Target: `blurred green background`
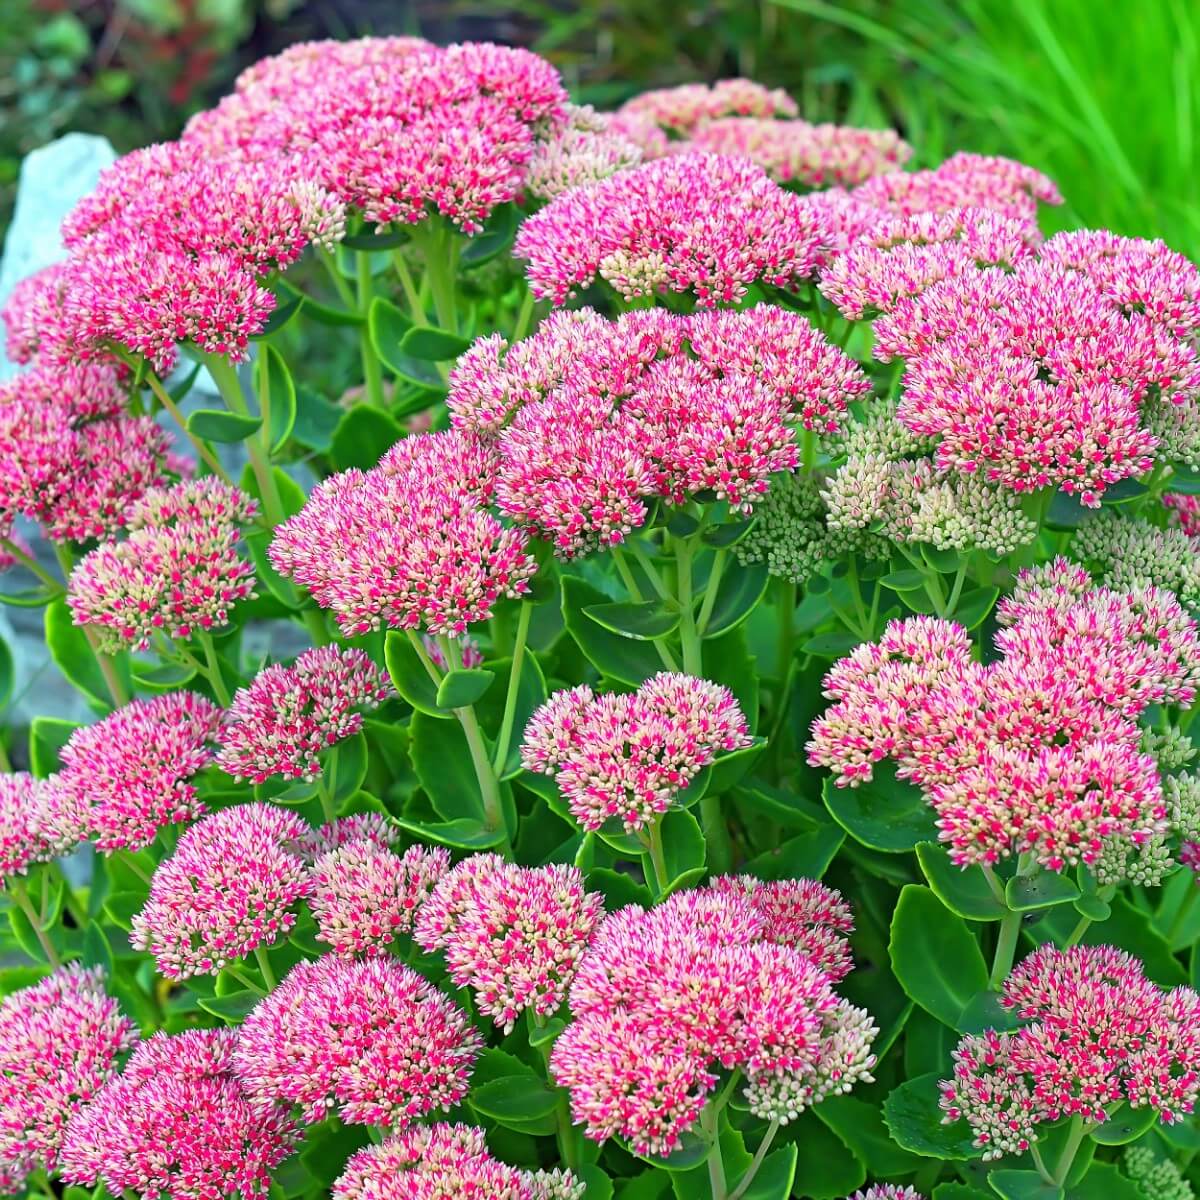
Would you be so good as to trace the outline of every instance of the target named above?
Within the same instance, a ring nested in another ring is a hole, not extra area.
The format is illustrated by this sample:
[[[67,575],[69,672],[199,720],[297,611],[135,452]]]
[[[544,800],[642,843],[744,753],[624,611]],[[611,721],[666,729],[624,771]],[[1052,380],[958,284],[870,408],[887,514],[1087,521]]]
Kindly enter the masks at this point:
[[[543,0],[488,5],[394,0],[2,0],[0,38],[0,229],[5,223],[22,154],[69,129],[103,133],[121,150],[175,135],[189,113],[214,101],[244,65],[299,39],[372,33],[420,33],[438,41],[485,37],[532,47],[557,62],[578,98],[605,108],[644,88],[743,73],[796,95],[805,118],[897,127],[916,148],[916,165],[933,164],[957,149],[1006,154],[1031,163],[1056,178],[1068,202],[1049,219],[1063,226],[1102,225],[1126,234],[1160,235],[1177,248],[1200,257],[1200,3],[1195,0],[807,0],[720,0],[711,4],[672,5],[623,0],[559,3]]]

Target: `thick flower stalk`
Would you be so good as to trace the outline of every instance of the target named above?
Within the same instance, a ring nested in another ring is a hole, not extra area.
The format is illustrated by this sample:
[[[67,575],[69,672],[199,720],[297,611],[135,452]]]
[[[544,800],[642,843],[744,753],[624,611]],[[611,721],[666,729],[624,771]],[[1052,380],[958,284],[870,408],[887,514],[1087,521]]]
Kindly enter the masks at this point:
[[[466,858],[439,881],[417,915],[413,938],[427,951],[444,950],[448,971],[458,986],[472,988],[478,1009],[510,1033],[522,1012],[528,1012],[536,1022],[551,1018],[563,1004],[577,966],[603,910],[601,896],[586,892],[581,873],[575,868],[559,866],[527,868],[508,863],[494,854]]]
[[[420,1117],[451,1108],[465,1096],[472,1067],[482,1042],[462,1011],[416,972],[390,959],[351,960],[330,956],[297,965],[271,994],[262,1000],[244,1021],[234,1058],[236,1074],[253,1103],[295,1106],[302,1121],[319,1122],[335,1110],[345,1122],[403,1129]]]

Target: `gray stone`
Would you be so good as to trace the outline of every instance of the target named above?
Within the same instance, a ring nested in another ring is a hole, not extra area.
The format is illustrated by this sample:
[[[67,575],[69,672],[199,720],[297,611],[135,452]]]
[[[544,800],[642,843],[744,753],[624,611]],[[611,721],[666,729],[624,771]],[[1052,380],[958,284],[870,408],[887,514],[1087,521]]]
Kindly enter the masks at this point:
[[[61,222],[78,201],[94,188],[102,170],[116,159],[115,151],[106,139],[90,134],[70,133],[30,153],[22,163],[14,214],[5,242],[0,268],[0,305],[18,281],[64,257],[60,231]],[[0,378],[8,378],[17,369],[4,358],[0,358]]]

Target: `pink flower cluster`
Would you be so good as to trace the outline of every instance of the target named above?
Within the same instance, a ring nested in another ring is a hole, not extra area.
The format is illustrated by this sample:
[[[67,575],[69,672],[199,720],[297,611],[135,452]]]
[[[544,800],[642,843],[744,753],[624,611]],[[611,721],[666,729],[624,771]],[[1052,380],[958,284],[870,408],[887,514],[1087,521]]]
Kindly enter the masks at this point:
[[[836,996],[832,978],[803,948],[795,924],[825,925],[825,912],[815,900],[820,886],[809,882],[804,895],[791,934],[780,935],[780,923],[764,917],[753,898],[780,888],[765,904],[780,913],[788,903],[789,891],[771,883],[725,881],[714,887],[677,893],[649,912],[632,905],[606,918],[598,927],[570,990],[571,1022],[556,1041],[550,1063],[555,1080],[570,1091],[573,1114],[590,1138],[624,1137],[637,1153],[669,1154],[699,1117],[718,1079],[715,1068],[740,1068],[746,1078],[745,1097],[755,1115],[785,1123],[828,1095],[846,1092],[858,1080],[869,1080],[874,1058],[869,1049],[877,1031],[868,1014]],[[845,928],[846,910],[838,895],[824,888],[830,928]]]
[[[0,776],[0,885],[15,876],[24,875],[31,865],[50,861],[67,852],[79,842],[81,834],[78,823],[61,804],[58,791],[46,781],[36,779],[27,772],[2,772]]]
[[[643,156],[642,148],[613,128],[610,118],[595,112],[589,107],[570,106],[566,125],[550,140],[540,143],[530,158],[525,187],[532,198],[549,200],[580,187],[589,185],[639,163]]]
[[[297,1105],[302,1121],[321,1122],[335,1110],[344,1122],[402,1129],[415,1119],[455,1106],[466,1094],[468,1078],[483,1041],[462,1011],[414,971],[387,957],[358,961],[328,956],[297,964],[274,991],[260,1002],[244,1021],[235,1053],[235,1072],[253,1103]]]
[[[510,1033],[522,1012],[530,1012],[536,1021],[551,1017],[561,1007],[580,958],[603,911],[601,896],[587,893],[581,873],[574,867],[552,865],[538,868],[520,867],[491,854],[467,857],[439,881],[417,916],[413,939],[427,951],[444,950],[450,976],[458,986],[472,988],[478,1009]]]
[[[313,648],[301,654],[290,667],[277,663],[260,672],[248,687],[238,690],[227,717],[217,761],[231,776],[260,783],[276,775],[288,780],[315,780],[321,775],[320,753],[362,729],[362,708],[373,708],[393,694],[389,680],[362,650],[329,646]]]
[[[1163,504],[1170,511],[1172,523],[1176,525],[1192,538],[1200,537],[1200,497],[1194,495],[1179,493],[1169,493],[1163,496]]]
[[[71,1118],[62,1147],[61,1166],[63,1181],[91,1187],[101,1180],[114,1197],[132,1192],[149,1200],[210,1200],[235,1193],[248,1197],[265,1195],[271,1183],[271,1171],[293,1152],[298,1136],[294,1124],[280,1106],[252,1106],[232,1073],[237,1031],[230,1029],[191,1029],[172,1036],[160,1032],[138,1046],[120,1076],[112,1079]]]
[[[1033,256],[1042,238],[1033,219],[1004,216],[983,208],[957,208],[935,213],[925,212],[904,216],[880,216],[873,229],[857,238],[822,273],[819,289],[847,319],[856,320],[894,311],[902,302],[922,293],[941,280],[986,267],[1011,267]]]
[[[900,169],[913,151],[893,130],[871,130],[825,123],[814,124],[801,120],[779,120],[731,117],[709,121],[694,132],[686,146],[691,151],[748,159],[763,168],[778,183],[820,188],[832,185],[852,186],[882,174]]]
[[[471,623],[487,619],[499,598],[523,595],[536,568],[523,532],[503,526],[488,506],[494,492],[494,452],[477,438],[457,431],[413,436],[398,443],[368,472],[352,469],[328,478],[312,492],[303,510],[278,527],[268,553],[277,571],[311,591],[319,606],[332,610],[344,635],[353,636],[385,626],[459,636]]]
[[[52,791],[53,822],[63,840],[90,840],[99,850],[140,849],[152,843],[161,827],[193,821],[207,811],[191,778],[212,761],[212,745],[221,722],[221,710],[205,698],[187,691],[132,701],[96,724],[76,729],[60,753],[61,769],[42,786]]]
[[[1192,341],[1200,271],[1164,247],[1106,234],[1059,234],[1044,245],[1038,258],[1023,257],[1009,273],[960,262],[955,270],[898,283],[892,278],[891,310],[876,326],[876,357],[905,361],[904,389],[897,416],[913,432],[937,439],[937,466],[984,476],[1016,491],[1058,487],[1094,507],[1107,487],[1149,469],[1159,442],[1142,412],[1148,400],[1188,403],[1200,395],[1200,358]],[[823,287],[831,288],[867,251],[853,248],[833,266]]]
[[[102,971],[72,965],[60,969],[33,986],[10,993],[0,1004],[0,1167],[19,1175],[40,1166],[55,1171],[70,1118],[80,1105],[87,1104],[116,1071],[118,1056],[135,1044],[136,1027],[122,1015],[116,1001],[105,993]]]
[[[529,162],[540,140],[553,135],[567,120],[567,95],[555,68],[528,51],[484,43],[467,43],[441,48],[414,38],[369,38],[347,43],[323,42],[301,45],[254,65],[239,78],[235,91],[212,111],[193,119],[182,140],[211,154],[285,164],[297,178],[313,179],[371,222],[414,224],[431,213],[440,213],[468,233],[478,232],[495,206],[520,196]]]
[[[414,846],[401,855],[392,851],[385,836],[351,837],[317,857],[309,872],[309,907],[317,924],[317,940],[327,943],[336,955],[383,955],[397,936],[411,931],[418,909],[427,901],[436,884],[450,868],[449,855],[445,849]]]
[[[1134,1108],[1151,1107],[1165,1124],[1180,1121],[1192,1112],[1200,1087],[1200,995],[1184,986],[1165,992],[1146,978],[1140,961],[1108,945],[1059,949],[1047,944],[1020,963],[1005,983],[999,1000],[1025,1023],[1011,1033],[992,1030],[963,1038],[956,1051],[953,1079],[941,1083],[945,1123],[967,1120],[985,1160],[1022,1152],[1038,1140],[1038,1125],[1067,1116],[1101,1123],[1122,1100]]]
[[[240,77],[236,91],[213,110],[195,117],[181,140],[134,151],[105,171],[96,190],[76,207],[63,226],[70,260],[36,296],[20,295],[9,324],[19,352],[108,359],[115,352],[142,355],[161,371],[171,366],[179,342],[235,359],[245,356],[249,339],[261,331],[277,301],[260,279],[294,261],[310,243],[329,248],[344,235],[348,206],[376,223],[413,223],[438,212],[469,232],[477,232],[496,205],[519,197],[534,148],[566,121],[566,94],[551,64],[526,51],[469,43],[442,49],[416,39],[364,39],[358,42],[305,44],[258,64]],[[42,334],[33,327],[43,312],[54,328]]]
[[[1110,844],[1138,846],[1166,830],[1166,811],[1154,757],[1141,751],[1137,716],[1151,703],[1192,703],[1200,676],[1200,640],[1195,623],[1170,593],[1153,588],[1125,593],[1096,588],[1086,572],[1062,559],[1024,573],[999,610],[998,660],[985,666],[975,661],[967,631],[951,622],[919,617],[890,623],[879,643],[863,644],[829,671],[823,687],[834,703],[813,725],[808,761],[833,769],[839,787],[870,780],[876,763],[891,757],[900,776],[918,784],[937,813],[939,835],[960,867],[1026,852],[1052,871],[1081,862],[1092,864]]]
[[[782,89],[769,90],[747,79],[726,79],[712,85],[692,84],[646,92],[627,102],[613,115],[611,128],[640,145],[647,159],[694,151],[748,159],[762,167],[779,183],[797,183],[813,187],[857,184],[877,174],[898,169],[913,152],[892,130],[879,131],[826,124],[817,125],[798,119],[798,104]]]
[[[129,507],[148,489],[164,482],[169,439],[149,417],[133,417],[117,411],[124,397],[106,369],[84,367],[65,370],[38,368],[0,386],[0,520],[9,525],[19,515],[38,522],[51,540],[81,542],[110,535],[126,522]]]
[[[353,1155],[331,1189],[332,1200],[437,1200],[459,1196],[467,1200],[582,1200],[584,1184],[566,1171],[524,1171],[508,1166],[489,1155],[483,1129],[460,1125],[438,1124],[414,1127]]]
[[[589,309],[552,314],[531,337],[510,347],[499,334],[478,340],[453,369],[448,400],[454,425],[494,446],[496,503],[504,514],[553,542],[558,553],[569,556],[616,544],[645,521],[650,495],[676,504],[707,490],[745,510],[768,488],[770,474],[796,466],[793,425],[828,433],[837,428],[848,404],[871,390],[869,381],[856,364],[796,314],[762,304],[742,312],[710,311],[682,317],[659,310],[627,313],[610,322]]]
[[[528,260],[527,276],[532,292],[558,305],[599,277],[626,300],[669,292],[692,293],[701,307],[737,302],[756,281],[786,288],[811,275],[820,260],[824,234],[816,213],[803,199],[780,188],[760,167],[743,159],[686,153],[647,163],[590,186],[563,195],[523,222],[514,244],[514,255]]]
[[[520,757],[526,769],[554,777],[574,817],[587,830],[598,830],[611,821],[630,831],[641,830],[666,812],[698,773],[721,753],[730,753],[751,744],[746,719],[731,692],[723,686],[687,675],[663,672],[646,681],[634,693],[596,695],[586,684],[556,693],[533,714],[525,731]]]
[[[880,175],[863,183],[852,194],[856,200],[904,216],[925,212],[942,212],[963,207],[984,208],[1017,219],[1035,220],[1038,202],[1054,205],[1062,204],[1062,197],[1053,181],[1032,167],[1007,158],[960,152],[947,159],[934,169],[909,172],[894,172]]]
[[[255,950],[287,936],[295,922],[294,904],[310,890],[306,866],[291,844],[309,832],[303,820],[290,811],[263,803],[249,803],[219,810],[202,819],[180,837],[175,852],[155,869],[144,908],[132,918],[131,945],[154,955],[158,971],[169,979],[182,979],[198,974],[213,974]]]
[[[238,524],[250,521],[256,513],[255,502],[212,476],[150,491],[126,512],[130,533],[124,541],[105,541],[81,560],[68,581],[67,599],[76,624],[96,627],[101,648],[110,655],[127,647],[144,648],[155,633],[186,640],[197,630],[210,631],[227,624],[231,605],[254,594],[254,567],[240,556]]]
[[[711,85],[696,83],[644,92],[625,102],[616,114],[617,119],[643,122],[685,138],[714,120],[729,117],[747,118],[796,117],[799,111],[795,100],[782,89],[772,89],[746,78],[722,79]]]

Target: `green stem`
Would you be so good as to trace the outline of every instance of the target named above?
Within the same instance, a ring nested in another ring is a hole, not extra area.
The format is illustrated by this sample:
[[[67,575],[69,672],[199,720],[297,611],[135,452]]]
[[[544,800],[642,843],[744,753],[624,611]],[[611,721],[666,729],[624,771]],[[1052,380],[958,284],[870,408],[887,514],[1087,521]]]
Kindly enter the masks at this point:
[[[301,616],[304,625],[311,637],[315,646],[328,645],[332,640],[328,632],[326,622],[322,612],[315,609],[302,609]]]
[[[947,604],[946,617],[952,616],[956,610],[966,578],[967,563],[964,559],[958,568]]]
[[[324,770],[318,780],[317,792],[322,812],[324,823],[331,824],[336,821],[337,813],[332,794]],[[334,758],[336,751],[335,747],[325,765],[326,770],[332,762],[336,770]]]
[[[392,251],[392,261],[406,298],[410,310],[409,314],[414,322],[424,323],[424,312],[414,280],[403,253],[402,247]]]
[[[189,432],[185,418],[163,383],[152,369],[147,368],[145,377],[148,385],[160,403],[173,419],[180,430],[190,443],[200,458],[218,478],[232,487],[232,481],[213,451],[206,442]]]
[[[364,323],[359,329],[362,366],[367,399],[375,408],[385,407],[382,366],[371,339],[368,325]],[[365,322],[373,298],[373,284],[369,251],[355,251],[357,278],[357,307]]]
[[[676,545],[677,583],[677,597],[680,609],[680,620],[679,631],[684,673],[699,677],[703,674],[701,641],[698,634],[693,607],[692,582],[692,548],[688,539],[678,539]]]
[[[537,1047],[543,1060],[545,1077],[549,1085],[556,1092],[556,1136],[562,1161],[568,1169],[577,1170],[581,1163],[581,1149],[578,1132],[572,1122],[569,1093],[565,1089],[557,1087],[550,1066],[553,1044],[552,1040],[542,1040]],[[530,1008],[527,1017],[531,1031],[544,1028],[546,1023]]]
[[[196,631],[196,638],[204,651],[206,666],[205,673],[219,704],[227,710],[231,705],[232,698],[222,674],[221,667],[211,635],[204,631]]]
[[[702,1112],[700,1123],[705,1134],[712,1146],[707,1162],[712,1200],[728,1200],[725,1172],[718,1130],[719,1112],[711,1102]]]
[[[992,990],[998,990],[1011,970],[1019,938],[1023,914],[1009,910],[1001,921],[989,983]]]
[[[717,596],[721,579],[728,555],[728,551],[722,548],[717,551],[714,557],[712,568],[706,588],[701,608],[697,618],[697,630],[702,638],[707,627]]]
[[[1092,923],[1092,919],[1083,915],[1077,923],[1068,937],[1063,948],[1069,948],[1077,945]]]
[[[661,816],[654,819],[648,826],[646,839],[647,855],[651,864],[657,894],[655,898],[659,899],[664,896],[669,885],[661,832]]]
[[[503,771],[507,758],[515,721],[517,701],[529,626],[533,608],[530,602],[521,602],[509,681],[504,710],[493,763],[494,774],[498,777]]]
[[[252,469],[258,484],[264,513],[272,528],[284,520],[283,506],[265,448],[265,425],[261,427],[245,441]],[[204,362],[217,385],[219,391],[229,410],[243,416],[250,416],[236,368],[226,357],[214,354],[204,354]]]
[[[612,550],[613,558],[619,574],[631,598],[637,603],[644,603],[644,596],[625,558],[620,546],[614,546]],[[678,671],[678,665],[662,638],[656,638],[652,641],[666,669],[673,672]]]
[[[12,763],[7,750],[2,741],[0,741],[0,772],[11,774],[13,771]]]
[[[430,285],[439,326],[446,331],[453,333],[457,332],[457,313],[455,289],[455,278],[459,249],[458,241],[448,228],[442,229],[427,222],[414,227],[413,236],[423,250],[425,257],[426,277]]]
[[[760,1143],[753,1159],[734,1191],[730,1193],[729,1200],[739,1200],[746,1192],[757,1174],[780,1128],[780,1121],[772,1120]]]
[[[64,585],[56,579],[33,558],[27,554],[8,537],[1,537],[0,542],[0,547],[34,574],[56,594],[64,593]]]
[[[232,975],[246,986],[250,990],[260,995],[266,995],[267,993],[261,985],[249,974],[238,966],[230,964],[224,968]]]
[[[277,985],[276,977],[270,963],[266,947],[261,944],[255,947],[255,957],[268,991],[274,990]]]
[[[863,631],[865,640],[869,640],[873,631],[873,623],[868,617],[862,598],[858,571],[857,558],[852,552],[847,558],[847,582],[854,604],[856,614],[860,627]]]
[[[83,624],[81,628],[115,707],[121,707],[129,703],[131,697],[128,690],[118,674],[113,659],[101,650],[97,633],[90,624]],[[54,547],[57,559],[65,578],[69,580],[74,565],[70,551],[61,543],[55,542]]]
[[[117,852],[122,862],[125,866],[148,886],[150,885],[152,878],[141,866],[132,851],[122,850]]]
[[[675,598],[664,583],[658,571],[646,552],[637,540],[630,540],[628,545],[635,558],[660,599],[672,604]]]
[[[1037,1172],[1044,1182],[1052,1186],[1054,1185],[1054,1179],[1052,1174],[1046,1165],[1039,1148],[1036,1143],[1030,1145],[1030,1153],[1035,1165]]]
[[[1053,1174],[1053,1182],[1056,1186],[1061,1188],[1064,1184],[1084,1137],[1087,1132],[1087,1127],[1081,1117],[1076,1116],[1071,1119],[1070,1132]]]
[[[485,822],[489,830],[503,832],[506,849],[510,843],[502,807],[498,781],[488,756],[481,729],[473,705],[453,710],[461,725],[466,738],[483,803]]]
[[[790,670],[795,641],[794,623],[797,594],[797,584],[780,578],[776,583],[778,616],[777,653],[780,678],[786,680]]]
[[[26,917],[33,930],[49,964],[56,969],[62,965],[62,961],[42,925],[40,917],[29,897],[25,881],[21,878],[13,878],[11,882],[11,892],[14,902]]]
[[[710,790],[701,798],[700,805],[701,824],[707,848],[707,867],[711,875],[723,875],[728,873],[732,867],[733,857],[732,843],[722,809],[719,795]]]
[[[434,685],[438,688],[442,681],[442,675],[430,657],[420,636],[413,629],[406,629],[405,633],[410,643]]]
[[[1173,946],[1175,940],[1181,931],[1200,891],[1200,884],[1190,884],[1188,890],[1181,901],[1167,934],[1167,944]]]
[[[357,306],[354,294],[349,284],[338,267],[334,253],[322,247],[317,247],[318,256],[325,267],[339,297],[347,309],[354,310]]]
[[[1004,888],[994,869],[987,864],[980,864],[981,870],[993,896],[1001,905],[1007,907],[1007,903]]]
[[[517,318],[511,339],[512,342],[517,342],[525,337],[529,329],[536,302],[531,290],[526,290]]]

